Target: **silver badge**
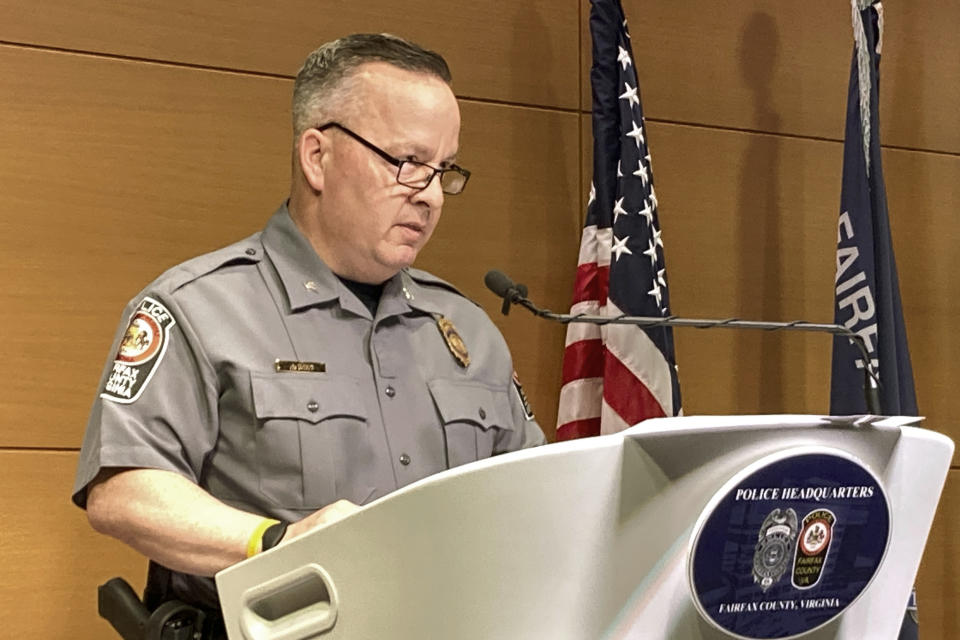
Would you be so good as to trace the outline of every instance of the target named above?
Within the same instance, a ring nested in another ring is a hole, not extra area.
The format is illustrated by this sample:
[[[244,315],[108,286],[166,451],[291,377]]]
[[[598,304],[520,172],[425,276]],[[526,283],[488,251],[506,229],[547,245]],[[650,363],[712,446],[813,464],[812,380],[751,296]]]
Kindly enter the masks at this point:
[[[791,507],[784,511],[776,508],[766,517],[760,529],[753,559],[753,573],[754,581],[760,584],[764,593],[781,578],[791,564],[794,545],[798,530],[798,519],[796,513]]]

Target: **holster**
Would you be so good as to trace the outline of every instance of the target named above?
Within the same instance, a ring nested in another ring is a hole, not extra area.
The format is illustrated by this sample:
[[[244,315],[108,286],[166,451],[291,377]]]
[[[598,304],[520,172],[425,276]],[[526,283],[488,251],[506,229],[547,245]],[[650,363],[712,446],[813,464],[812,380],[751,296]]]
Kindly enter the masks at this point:
[[[148,571],[148,575],[143,602],[139,599],[129,584],[123,578],[115,577],[98,587],[98,614],[108,621],[124,640],[206,640],[214,638],[216,626],[206,611],[174,599],[170,586],[170,571],[151,561]]]

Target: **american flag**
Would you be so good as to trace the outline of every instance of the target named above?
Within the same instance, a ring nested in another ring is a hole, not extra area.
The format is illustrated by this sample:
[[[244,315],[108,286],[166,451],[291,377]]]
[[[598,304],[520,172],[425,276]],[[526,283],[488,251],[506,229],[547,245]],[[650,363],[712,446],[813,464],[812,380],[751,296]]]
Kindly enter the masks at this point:
[[[593,95],[593,176],[581,244],[571,312],[615,316],[623,314],[660,317],[669,316],[669,298],[657,202],[637,78],[625,17],[619,0],[592,0],[590,23],[593,45],[591,76]],[[647,418],[679,415],[681,411],[672,330],[665,327],[645,330],[632,326],[571,323],[567,331],[558,417],[557,440],[564,440],[618,431]]]

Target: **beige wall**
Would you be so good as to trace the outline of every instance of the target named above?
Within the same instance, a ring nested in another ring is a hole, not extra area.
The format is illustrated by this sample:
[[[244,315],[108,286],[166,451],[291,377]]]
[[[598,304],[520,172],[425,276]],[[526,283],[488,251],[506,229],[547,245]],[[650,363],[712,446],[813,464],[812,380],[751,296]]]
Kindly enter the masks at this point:
[[[68,504],[72,473],[98,374],[124,302],[165,267],[256,231],[285,196],[289,176],[288,104],[293,75],[306,53],[319,43],[346,32],[390,30],[442,51],[450,60],[463,112],[462,161],[475,173],[467,193],[448,202],[443,222],[419,265],[452,280],[490,311],[510,342],[520,374],[548,434],[554,427],[563,331],[517,311],[504,319],[481,281],[486,269],[498,266],[528,285],[540,303],[560,311],[569,301],[590,162],[587,0],[344,2],[293,0],[251,6],[223,1],[113,3],[102,0],[0,1],[0,263],[6,276],[0,291],[0,411],[0,481],[7,490],[0,559],[7,572],[0,595],[10,637],[105,638],[111,633],[95,616],[95,585],[118,572],[142,582],[144,560],[90,531],[80,511]],[[765,0],[724,4],[697,1],[625,0],[648,121],[675,312],[688,315],[829,321],[847,79],[851,46],[849,4],[835,0],[794,4]],[[948,325],[958,312],[952,247],[960,234],[960,126],[955,107],[960,101],[960,44],[953,36],[960,6],[918,0],[887,6],[881,116],[888,192],[919,399],[931,427],[956,436],[949,382],[957,373],[960,345]],[[825,338],[688,331],[676,334],[686,413],[825,412],[828,403],[829,341]],[[960,526],[957,470],[952,473],[919,580],[924,638],[952,638],[960,629],[954,527]]]

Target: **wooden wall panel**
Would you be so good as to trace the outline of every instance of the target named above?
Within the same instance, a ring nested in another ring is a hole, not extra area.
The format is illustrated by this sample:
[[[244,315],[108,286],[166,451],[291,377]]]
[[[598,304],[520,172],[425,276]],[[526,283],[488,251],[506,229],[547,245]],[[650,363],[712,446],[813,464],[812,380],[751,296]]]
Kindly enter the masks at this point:
[[[4,46],[0,46],[0,184],[0,266],[9,276],[0,292],[3,370],[0,374],[0,444],[11,446],[73,447],[79,445],[98,378],[123,306],[140,289],[172,264],[253,233],[287,195],[289,182],[288,81]]]
[[[920,412],[928,417],[928,426],[960,440],[960,426],[953,417],[958,413],[954,382],[960,375],[960,337],[957,330],[957,319],[960,315],[960,282],[955,275],[960,272],[960,219],[956,216],[960,208],[960,156],[889,150],[885,150],[883,160],[903,305]]]
[[[917,581],[920,632],[923,639],[951,639],[960,637],[960,608],[956,605],[960,597],[960,584],[956,578],[960,573],[960,469],[951,469],[927,544]]]
[[[624,10],[629,21],[646,116],[653,119],[741,129],[837,139],[842,138],[853,40],[849,2],[817,0],[799,5],[770,0],[726,3],[720,11],[710,0],[691,2],[651,2],[644,0],[623,0]],[[881,128],[884,145],[960,152],[960,120],[955,116],[960,94],[960,42],[954,36],[960,17],[960,4],[921,0],[884,3],[885,15],[881,102]],[[582,60],[582,106],[590,109],[589,50],[585,45]],[[588,22],[583,20],[582,39],[589,44]]]
[[[483,278],[488,269],[500,269],[519,282],[527,284],[532,297],[543,306],[565,311],[569,306],[576,266],[580,224],[579,211],[579,127],[577,115],[524,108],[464,103],[460,158],[473,173],[468,189],[460,196],[447,199],[441,224],[417,265],[448,279],[485,308],[507,337],[517,370],[543,429],[551,440],[554,435],[565,329],[515,307],[508,317],[500,315],[500,300],[484,287]]]
[[[538,105],[576,108],[578,101],[578,0],[530,0],[523,2],[476,2],[472,0],[452,0],[441,5],[431,0],[354,2],[289,0],[279,3],[238,3],[225,0],[194,0],[173,5],[157,0],[120,4],[106,0],[45,0],[27,3],[16,0],[0,0],[0,41],[13,42],[232,69],[294,76],[306,55],[321,43],[352,32],[386,31],[407,37],[444,54],[453,69],[458,95]]]
[[[0,563],[5,573],[0,583],[0,610],[4,612],[3,636],[9,638],[38,638],[82,640],[99,640],[117,637],[110,626],[97,616],[97,586],[116,575],[124,576],[138,592],[142,589],[146,572],[147,560],[116,541],[95,533],[90,527],[83,512],[71,504],[70,496],[77,453],[60,452],[0,451],[0,483],[5,489],[4,507],[5,521],[0,531]]]

